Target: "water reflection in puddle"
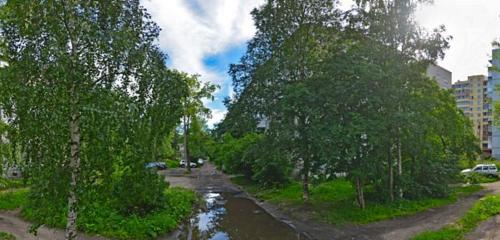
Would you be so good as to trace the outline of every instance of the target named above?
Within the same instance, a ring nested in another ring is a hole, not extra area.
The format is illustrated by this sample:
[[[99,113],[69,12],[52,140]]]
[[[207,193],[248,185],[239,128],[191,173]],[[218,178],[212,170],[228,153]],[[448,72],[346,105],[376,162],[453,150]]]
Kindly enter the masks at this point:
[[[210,193],[204,194],[206,208],[201,210],[196,216],[191,219],[191,226],[186,229],[185,239],[200,240],[227,240],[231,239],[236,240],[290,240],[299,239],[298,235],[289,227],[283,223],[276,220],[251,201],[245,198],[238,198],[230,194]]]

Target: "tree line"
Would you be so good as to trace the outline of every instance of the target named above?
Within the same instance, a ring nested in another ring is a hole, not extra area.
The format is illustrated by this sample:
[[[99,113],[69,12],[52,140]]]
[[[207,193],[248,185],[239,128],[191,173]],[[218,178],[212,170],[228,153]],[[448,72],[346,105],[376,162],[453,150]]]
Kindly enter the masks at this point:
[[[431,196],[440,197],[449,194],[449,185],[457,175],[457,162],[461,159],[475,157],[479,150],[470,122],[456,106],[452,92],[440,89],[436,83],[426,75],[427,67],[443,57],[451,37],[445,35],[444,25],[429,33],[418,26],[413,14],[418,5],[427,1],[409,0],[359,0],[349,10],[340,10],[338,1],[302,1],[268,0],[264,5],[252,12],[257,32],[248,44],[246,53],[239,62],[231,65],[229,72],[232,76],[235,96],[226,100],[227,116],[217,127],[215,132],[222,146],[232,141],[247,146],[232,157],[223,156],[219,164],[265,185],[282,185],[296,172],[302,184],[304,201],[309,200],[309,189],[312,179],[323,179],[345,174],[356,188],[358,206],[365,208],[365,190],[368,186],[378,200],[412,199]]]

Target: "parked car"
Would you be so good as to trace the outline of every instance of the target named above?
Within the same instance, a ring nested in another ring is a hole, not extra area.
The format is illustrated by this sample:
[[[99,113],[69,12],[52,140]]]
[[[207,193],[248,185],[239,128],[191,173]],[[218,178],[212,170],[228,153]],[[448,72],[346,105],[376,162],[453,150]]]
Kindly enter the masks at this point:
[[[475,173],[491,177],[498,177],[498,170],[495,164],[479,164],[474,167],[475,168],[469,169],[465,169],[460,172],[465,175],[469,175],[473,173]]]
[[[199,158],[197,162],[197,163],[199,166],[203,166],[204,162],[204,160],[200,158]]]
[[[161,162],[149,162],[151,163],[147,163],[145,167],[149,169],[163,170],[167,169],[167,165],[165,163]]]
[[[181,160],[179,163],[180,167],[184,168],[187,167],[187,161],[185,160]],[[192,168],[196,168],[197,166],[197,164],[196,163],[191,161],[190,163],[190,167]]]

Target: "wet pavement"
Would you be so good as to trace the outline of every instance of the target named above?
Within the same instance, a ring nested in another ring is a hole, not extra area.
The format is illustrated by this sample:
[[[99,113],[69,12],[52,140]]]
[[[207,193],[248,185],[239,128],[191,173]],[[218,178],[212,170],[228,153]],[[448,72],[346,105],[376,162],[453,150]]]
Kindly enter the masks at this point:
[[[204,194],[205,206],[190,220],[190,224],[185,228],[184,232],[179,239],[198,240],[227,240],[231,239],[236,240],[291,240],[300,239],[300,237],[294,230],[284,223],[278,221],[253,202],[252,200],[229,193],[213,193],[209,192]]]

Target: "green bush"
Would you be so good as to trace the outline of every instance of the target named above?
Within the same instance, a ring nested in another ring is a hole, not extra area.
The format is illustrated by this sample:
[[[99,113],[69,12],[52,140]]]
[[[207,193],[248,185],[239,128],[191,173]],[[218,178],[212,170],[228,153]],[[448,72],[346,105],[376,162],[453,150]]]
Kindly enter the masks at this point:
[[[178,168],[180,167],[179,162],[179,161],[169,159],[165,161],[165,165],[166,164],[168,169],[174,168]]]
[[[158,174],[151,172],[138,176],[135,174],[125,174],[118,180],[114,182],[113,192],[111,197],[116,208],[119,209],[122,214],[129,215],[137,214],[140,215],[144,215],[150,212],[151,210],[159,208],[164,201],[164,196],[162,193],[166,187],[165,181]],[[95,200],[91,198],[90,201]]]
[[[481,174],[475,173],[473,171],[473,173],[465,175],[462,175],[462,178],[463,182],[471,184],[489,183],[494,182],[498,180],[498,177],[488,177]]]
[[[233,174],[242,174],[248,179],[252,179],[261,185],[269,187],[274,186],[284,185],[289,182],[289,178],[292,167],[287,155],[277,150],[273,145],[272,141],[260,134],[254,133],[249,133],[238,139],[234,138],[229,134],[224,134],[222,138],[222,142],[218,145],[213,157],[216,164],[226,172]]]
[[[248,179],[254,174],[252,170],[253,159],[248,157],[246,159],[244,156],[248,150],[260,140],[262,136],[254,133],[250,133],[238,139],[233,138],[230,134],[224,134],[222,138],[222,143],[218,145],[217,149],[215,151],[215,155],[213,158],[216,164],[220,167],[226,172],[237,174],[244,174]]]
[[[250,178],[259,184],[259,185],[267,187],[275,187],[284,185],[289,182],[292,168],[288,154],[280,151],[273,147],[273,144],[266,138],[248,148],[243,157],[243,160],[250,163],[253,174]]]
[[[0,178],[0,190],[15,188],[25,187],[26,186],[23,181],[22,179],[10,179]]]
[[[79,208],[79,216],[77,224],[80,231],[90,234],[98,234],[107,237],[119,239],[155,239],[160,235],[174,230],[180,222],[188,216],[196,199],[194,192],[179,188],[169,188],[163,192],[164,200],[162,205],[145,215],[132,214],[130,215],[125,215],[110,202],[102,203],[98,202],[86,203]],[[56,213],[51,216],[39,213],[40,209],[29,206],[22,211],[23,217],[38,224],[44,224],[51,227],[64,228],[66,223],[66,209],[62,208]]]
[[[15,236],[12,235],[12,234],[4,232],[0,232],[0,240],[16,240]]]

